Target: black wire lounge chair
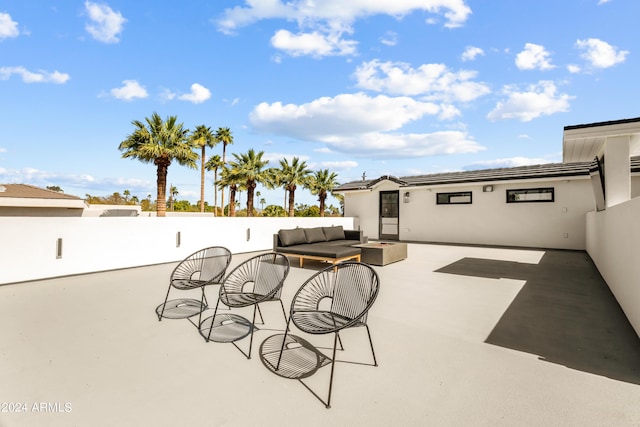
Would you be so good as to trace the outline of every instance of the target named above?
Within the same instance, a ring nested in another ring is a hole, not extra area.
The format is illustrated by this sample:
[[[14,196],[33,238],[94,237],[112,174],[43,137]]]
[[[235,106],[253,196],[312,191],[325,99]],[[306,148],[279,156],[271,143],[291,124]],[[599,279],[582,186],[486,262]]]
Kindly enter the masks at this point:
[[[205,286],[219,284],[222,280],[231,261],[232,255],[228,248],[215,246],[202,249],[190,255],[179,263],[171,273],[169,284],[164,303],[155,308],[159,322],[162,318],[179,319],[188,319],[196,326],[200,325],[201,315],[208,305],[205,293]],[[191,298],[180,298],[169,301],[169,295],[172,288],[183,290],[201,289],[201,300]],[[199,315],[198,324],[194,323],[191,319],[195,315]]]
[[[374,269],[366,263],[348,261],[331,266],[317,272],[302,285],[293,298],[289,319],[284,335],[276,335],[267,339],[261,347],[261,356],[266,367],[282,377],[299,379],[328,409],[330,406],[337,345],[339,341],[343,350],[339,332],[345,329],[364,326],[366,328],[373,358],[373,366],[378,366],[369,328],[367,324],[367,315],[379,292],[379,278]],[[289,325],[291,321],[302,332],[315,335],[334,333],[333,353],[330,359],[315,348],[302,338],[289,334]],[[327,401],[325,402],[301,380],[331,362],[331,371]],[[274,349],[276,342],[280,349]]]
[[[239,265],[227,275],[222,284],[213,316],[204,319],[200,324],[200,332],[206,341],[225,342],[231,342],[250,360],[257,311],[263,321],[258,304],[271,301],[279,301],[286,325],[287,321],[286,314],[281,298],[282,288],[290,269],[289,259],[282,254],[272,253],[267,253],[252,257]],[[232,309],[253,306],[253,317],[251,321],[234,313],[218,313],[220,302]],[[245,354],[234,342],[243,338],[250,334],[249,350]]]

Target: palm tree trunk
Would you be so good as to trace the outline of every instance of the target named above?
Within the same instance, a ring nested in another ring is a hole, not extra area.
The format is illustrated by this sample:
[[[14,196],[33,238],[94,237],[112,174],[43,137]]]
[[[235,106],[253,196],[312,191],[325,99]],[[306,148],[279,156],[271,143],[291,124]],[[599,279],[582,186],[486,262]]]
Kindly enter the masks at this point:
[[[205,185],[205,145],[202,146],[201,165],[201,187],[200,208],[200,212],[204,212],[204,207]]]
[[[247,216],[249,217],[253,217],[254,193],[255,188],[256,186],[255,182],[250,182],[252,183],[247,183]]]
[[[325,204],[326,194],[325,194],[321,192],[319,195],[319,205],[320,211],[319,213],[320,217],[324,217],[325,215]]]
[[[289,212],[288,216],[290,217],[294,217],[294,206],[295,192],[296,186],[292,186],[294,187],[289,188]]]
[[[229,193],[229,216],[231,217],[235,217],[235,202],[236,188],[235,184],[234,184],[229,187],[230,188]]]
[[[224,167],[226,164],[226,142],[223,142],[223,149],[222,166]],[[221,204],[222,216],[224,216],[224,187],[222,187],[221,196]]]
[[[166,159],[162,158],[157,158],[154,162],[157,167],[157,217],[166,217],[166,180],[168,168],[171,162]]]
[[[217,216],[217,198],[218,194],[217,183],[217,168],[215,168],[214,171],[214,216]]]

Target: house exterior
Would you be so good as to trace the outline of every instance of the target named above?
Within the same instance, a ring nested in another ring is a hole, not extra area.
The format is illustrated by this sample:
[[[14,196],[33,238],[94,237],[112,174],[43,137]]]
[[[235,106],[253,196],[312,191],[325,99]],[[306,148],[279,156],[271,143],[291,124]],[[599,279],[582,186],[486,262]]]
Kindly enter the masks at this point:
[[[54,216],[77,217],[82,216],[86,205],[82,199],[76,196],[68,195],[63,193],[24,184],[0,184],[0,216],[23,216],[30,217],[35,216],[39,217],[43,216],[47,217]]]
[[[587,246],[586,213],[603,210],[615,200],[622,200],[626,190],[627,199],[640,196],[640,156],[631,157],[639,148],[632,141],[617,164],[610,163],[604,181],[604,140],[617,132],[636,132],[640,125],[639,119],[565,127],[564,163],[400,177],[384,176],[376,179],[350,182],[340,186],[334,191],[344,195],[345,215],[358,218],[360,228],[372,239],[569,249],[585,250]],[[623,196],[617,194],[620,182],[623,182]],[[610,153],[605,160],[615,157]]]

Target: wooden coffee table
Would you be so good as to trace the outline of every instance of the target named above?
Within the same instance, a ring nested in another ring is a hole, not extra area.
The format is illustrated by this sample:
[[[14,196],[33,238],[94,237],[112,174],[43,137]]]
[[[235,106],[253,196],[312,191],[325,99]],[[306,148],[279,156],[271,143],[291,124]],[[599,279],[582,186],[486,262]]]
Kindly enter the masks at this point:
[[[368,264],[382,266],[408,258],[407,257],[407,244],[400,242],[370,242],[372,243],[358,244],[353,246],[356,247],[361,248],[361,261]]]

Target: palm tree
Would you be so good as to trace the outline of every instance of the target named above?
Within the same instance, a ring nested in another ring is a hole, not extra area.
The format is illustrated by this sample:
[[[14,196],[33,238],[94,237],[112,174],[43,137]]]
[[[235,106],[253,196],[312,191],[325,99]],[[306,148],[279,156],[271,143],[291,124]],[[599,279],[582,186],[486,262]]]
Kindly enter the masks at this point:
[[[263,184],[266,188],[271,189],[279,188],[284,186],[284,180],[283,171],[279,168],[270,168],[265,171],[265,181]],[[287,192],[285,187],[285,194],[283,210],[284,208],[286,211],[286,206]]]
[[[253,149],[249,149],[246,154],[233,154],[236,160],[228,164],[237,171],[237,177],[239,181],[243,182],[247,192],[247,216],[253,216],[254,197],[254,193],[257,183],[263,183],[267,181],[266,171],[262,169],[268,164],[268,160],[262,160],[263,151],[256,153]]]
[[[315,171],[313,176],[308,180],[308,187],[312,195],[318,195],[319,205],[319,213],[320,217],[324,217],[325,211],[325,202],[328,195],[338,184],[337,179],[337,174],[324,169],[324,170]]]
[[[234,169],[226,165],[221,168],[220,178],[218,181],[218,185],[222,188],[229,187],[229,205],[228,213],[230,217],[235,216],[235,211],[236,203],[235,198],[238,187],[239,180],[237,175],[237,171]],[[223,214],[224,212],[224,203],[222,206]]]
[[[231,132],[228,127],[222,128],[224,127],[219,127],[215,134],[215,138],[217,142],[223,142],[223,153],[222,160],[223,168],[226,164],[226,149],[227,145],[233,144],[233,137]],[[222,186],[221,202],[223,211],[223,217],[224,215],[224,186]]]
[[[260,197],[259,202],[261,206],[261,211],[264,211],[264,205],[266,202],[265,198],[261,198]]]
[[[134,130],[119,146],[123,158],[134,158],[146,163],[153,162],[157,169],[157,216],[162,217],[166,216],[166,180],[168,168],[174,159],[180,164],[196,169],[196,161],[199,155],[194,152],[187,138],[188,130],[184,128],[183,123],[177,123],[177,116],[169,116],[164,122],[155,111],[150,118],[145,118],[146,124],[137,120],[132,121]]]
[[[172,211],[174,211],[174,206],[175,200],[179,192],[176,186],[170,185],[170,197],[169,195],[170,209]]]
[[[291,164],[290,165],[287,159],[280,160],[280,164],[282,169],[282,183],[288,192],[289,198],[288,204],[289,212],[288,216],[293,217],[294,213],[295,191],[299,185],[306,187],[309,174],[311,173],[307,166],[305,161],[300,162],[299,157],[293,157]]]
[[[218,215],[217,214],[217,210],[218,182],[217,184],[218,179],[217,175],[218,169],[222,167],[223,165],[220,155],[214,155],[209,159],[205,165],[205,168],[209,171],[214,170],[214,216]]]
[[[193,144],[197,147],[201,147],[201,185],[200,208],[200,212],[204,212],[205,188],[205,151],[207,146],[213,148],[218,142],[218,141],[213,134],[210,128],[203,125],[198,125],[190,138]]]

